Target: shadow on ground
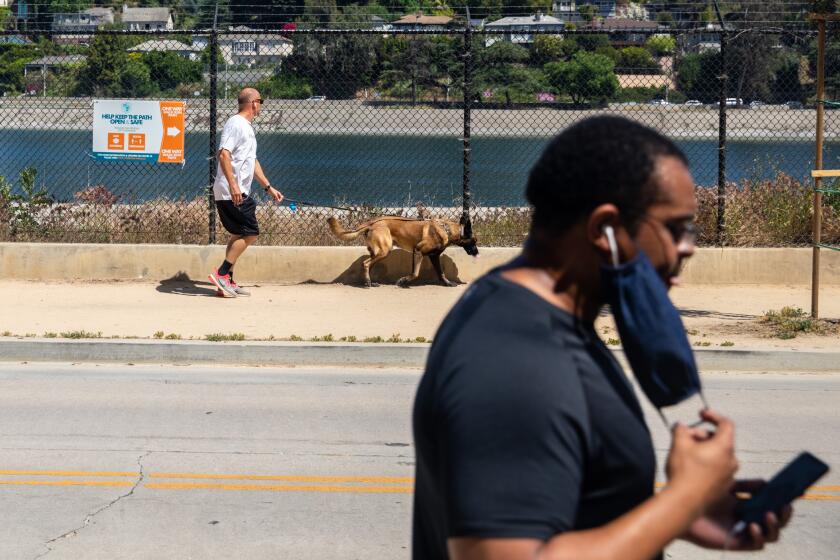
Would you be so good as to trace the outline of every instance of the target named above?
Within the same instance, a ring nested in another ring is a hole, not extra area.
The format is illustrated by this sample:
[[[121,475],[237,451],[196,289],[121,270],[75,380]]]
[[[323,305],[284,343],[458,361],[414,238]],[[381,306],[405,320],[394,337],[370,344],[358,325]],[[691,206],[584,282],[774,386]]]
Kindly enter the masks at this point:
[[[733,313],[705,310],[687,309],[679,308],[680,316],[692,318],[706,318],[726,320],[750,320],[757,319],[759,315]]]
[[[216,297],[217,288],[210,281],[199,281],[193,280],[184,272],[182,271],[169,278],[162,280],[156,288],[156,291],[163,293],[187,296],[210,297]]]
[[[371,271],[372,282],[382,285],[395,285],[398,279],[411,274],[412,270],[412,255],[406,251],[394,250],[385,259],[374,265]],[[366,253],[354,261],[346,270],[332,281],[335,283],[358,286],[363,286],[363,262],[367,257]],[[440,282],[429,259],[424,257],[421,266],[419,278],[408,286],[427,285],[440,285]],[[462,284],[457,266],[452,258],[443,253],[440,258],[445,277],[456,284]]]

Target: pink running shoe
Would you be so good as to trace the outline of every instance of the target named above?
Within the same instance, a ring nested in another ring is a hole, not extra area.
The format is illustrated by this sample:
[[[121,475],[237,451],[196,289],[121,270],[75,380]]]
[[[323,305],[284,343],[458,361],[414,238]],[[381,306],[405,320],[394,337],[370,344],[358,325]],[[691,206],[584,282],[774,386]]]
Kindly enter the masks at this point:
[[[223,297],[230,298],[237,297],[237,294],[231,282],[230,275],[219,275],[218,270],[214,270],[208,277],[211,282],[218,288],[217,295],[221,295]]]

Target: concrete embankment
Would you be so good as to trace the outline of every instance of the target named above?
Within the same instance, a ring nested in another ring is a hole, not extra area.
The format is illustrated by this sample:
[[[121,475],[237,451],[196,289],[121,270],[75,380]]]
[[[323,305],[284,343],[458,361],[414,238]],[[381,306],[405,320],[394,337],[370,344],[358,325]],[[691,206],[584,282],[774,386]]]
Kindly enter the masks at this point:
[[[77,280],[96,281],[119,280],[162,280],[176,277],[203,278],[224,258],[224,246],[136,244],[131,245],[25,243],[0,243],[0,279],[9,280],[56,281]],[[809,285],[811,278],[811,250],[806,248],[700,248],[683,271],[684,283],[705,285],[746,284],[785,285]],[[276,284],[319,283],[357,283],[361,281],[361,261],[368,255],[363,247],[256,247],[250,249],[237,271],[253,281]],[[458,248],[450,248],[442,257],[446,276],[465,282],[472,281],[492,268],[509,260],[518,252],[518,248],[481,248],[481,259],[474,259]],[[406,274],[411,267],[411,255],[402,251],[395,251],[377,266],[376,274],[379,281],[392,282]],[[822,251],[821,281],[824,286],[840,286],[840,252]],[[424,259],[421,277],[430,280],[435,278],[430,264]]]
[[[358,101],[307,101],[273,100],[266,104],[256,126],[261,132],[283,132],[307,134],[431,135],[458,136],[463,133],[463,114],[460,109],[396,106],[370,106]],[[607,112],[636,120],[675,138],[716,140],[718,133],[718,109],[713,106],[696,107],[635,105],[631,106],[613,106],[606,110],[562,110],[544,107],[529,109],[474,109],[472,113],[472,133],[476,136],[520,137],[549,136],[583,118]],[[8,129],[91,130],[93,100],[89,98],[0,98],[0,126]],[[806,141],[815,138],[816,110],[792,110],[784,106],[766,106],[755,109],[729,109],[727,121],[727,135],[730,140],[774,141],[796,139]],[[190,132],[206,132],[209,128],[209,108],[207,100],[187,100],[186,128]],[[840,120],[829,111],[825,133],[828,141],[840,139]],[[220,100],[218,107],[219,127],[235,110],[234,100]]]

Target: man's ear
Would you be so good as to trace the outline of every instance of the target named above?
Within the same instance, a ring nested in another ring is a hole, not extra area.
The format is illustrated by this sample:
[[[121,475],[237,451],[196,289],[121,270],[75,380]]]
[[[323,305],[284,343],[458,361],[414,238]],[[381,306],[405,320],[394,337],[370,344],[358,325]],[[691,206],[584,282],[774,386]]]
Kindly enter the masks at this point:
[[[608,203],[596,207],[590,214],[586,224],[586,232],[587,238],[596,248],[601,253],[606,257],[611,256],[610,242],[606,234],[606,229],[608,225],[617,233],[620,226],[621,226],[619,218],[620,214],[618,209],[614,204]]]

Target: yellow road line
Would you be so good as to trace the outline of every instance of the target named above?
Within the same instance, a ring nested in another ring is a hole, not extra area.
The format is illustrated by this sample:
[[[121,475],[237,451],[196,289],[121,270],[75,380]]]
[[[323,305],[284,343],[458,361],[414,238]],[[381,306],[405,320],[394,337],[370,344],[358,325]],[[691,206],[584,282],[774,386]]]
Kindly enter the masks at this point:
[[[817,501],[840,501],[840,496],[836,495],[828,494],[817,494],[807,493],[800,499],[804,500]]]
[[[179,479],[189,479],[230,480],[273,481],[298,482],[346,482],[414,484],[414,477],[368,476],[314,476],[292,475],[260,475],[238,474],[214,474],[192,473],[151,473],[148,478]]]
[[[314,486],[280,485],[232,484],[210,483],[155,483],[146,483],[145,488],[156,489],[182,489],[186,490],[199,489],[246,491],[300,492],[335,492],[358,493],[412,493],[414,488],[407,486]]]
[[[87,486],[110,487],[131,487],[135,483],[128,481],[101,481],[79,480],[0,480],[0,485],[27,486]]]
[[[0,475],[27,476],[42,476],[95,477],[138,477],[140,472],[118,472],[104,471],[100,472],[94,471],[76,471],[54,470],[0,470]]]

